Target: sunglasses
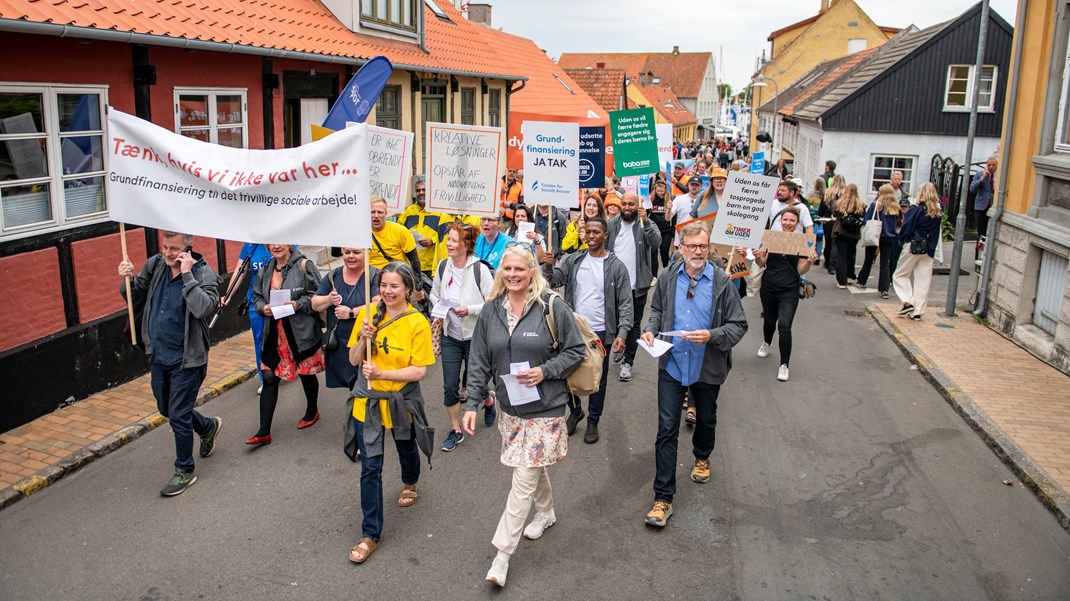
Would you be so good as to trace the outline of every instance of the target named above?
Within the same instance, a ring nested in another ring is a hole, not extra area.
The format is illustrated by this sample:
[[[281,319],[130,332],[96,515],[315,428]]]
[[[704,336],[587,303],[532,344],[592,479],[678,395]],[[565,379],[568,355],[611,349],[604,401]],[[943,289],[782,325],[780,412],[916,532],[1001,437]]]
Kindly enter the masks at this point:
[[[690,279],[687,292],[686,297],[689,300],[693,299],[695,294],[695,289],[698,283],[697,279],[693,278],[688,278]]]

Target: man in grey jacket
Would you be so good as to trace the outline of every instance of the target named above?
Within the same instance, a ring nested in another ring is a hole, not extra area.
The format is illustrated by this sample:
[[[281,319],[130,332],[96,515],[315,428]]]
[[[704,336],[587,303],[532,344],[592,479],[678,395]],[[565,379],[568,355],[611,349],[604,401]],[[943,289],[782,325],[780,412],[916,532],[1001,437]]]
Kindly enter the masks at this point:
[[[543,270],[552,288],[564,286],[564,298],[576,313],[584,317],[606,347],[619,354],[625,347],[625,340],[632,324],[632,300],[631,287],[626,268],[620,260],[605,250],[607,222],[598,216],[587,219],[585,227],[588,249],[569,255],[556,267],[545,263]],[[589,396],[589,412],[584,442],[591,445],[599,440],[598,423],[604,407],[609,361],[608,353],[604,358],[599,390]],[[570,415],[566,420],[567,432],[571,437],[584,414],[580,400],[573,396],[570,400]]]
[[[692,224],[682,228],[680,249],[685,261],[668,266],[659,276],[652,301],[650,319],[641,338],[648,345],[653,345],[655,336],[663,332],[677,332],[671,339],[673,347],[660,357],[658,387],[659,423],[655,446],[656,474],[653,487],[655,503],[645,519],[649,526],[663,527],[673,512],[672,503],[676,487],[677,448],[684,394],[688,393],[698,415],[692,441],[695,460],[691,475],[693,481],[703,483],[710,479],[709,458],[714,449],[717,401],[720,387],[724,382],[731,367],[731,350],[747,331],[748,325],[738,294],[724,270],[706,260],[709,243],[709,231],[704,224]]]
[[[124,260],[118,266],[119,277],[131,277],[131,300],[135,306],[144,308],[138,331],[149,359],[152,388],[159,413],[170,420],[176,447],[175,473],[160,493],[164,496],[179,495],[196,481],[192,452],[194,431],[200,436],[200,456],[205,459],[213,452],[221,423],[221,418],[207,418],[194,409],[199,389],[206,375],[209,343],[208,322],[218,306],[218,277],[199,254],[193,253],[190,247],[193,239],[191,235],[165,231],[161,235],[161,253],[149,258],[139,273],[134,277],[134,265]],[[126,296],[125,282],[119,292]]]
[[[631,283],[634,321],[626,339],[626,344],[619,376],[619,380],[625,382],[630,381],[632,376],[631,370],[637,348],[637,341],[640,333],[641,321],[653,275],[653,268],[651,264],[652,250],[660,247],[661,235],[657,225],[647,218],[645,209],[641,206],[639,196],[633,193],[625,193],[621,201],[621,214],[608,221],[607,240],[606,247],[625,265]]]

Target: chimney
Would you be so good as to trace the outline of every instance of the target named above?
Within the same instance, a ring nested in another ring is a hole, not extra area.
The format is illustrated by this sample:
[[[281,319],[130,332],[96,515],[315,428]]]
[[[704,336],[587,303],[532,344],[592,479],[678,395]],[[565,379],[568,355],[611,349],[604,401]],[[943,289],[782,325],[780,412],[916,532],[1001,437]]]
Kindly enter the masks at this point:
[[[478,22],[490,27],[492,26],[492,5],[488,4],[483,4],[469,3],[468,8],[467,17],[470,22]]]
[[[596,63],[596,68],[600,69],[604,69],[605,67],[605,63],[603,62],[600,62]]]
[[[820,0],[819,15],[825,13],[829,9],[835,4],[836,0]]]
[[[678,44],[673,46],[672,55],[675,56],[679,56],[680,53]]]

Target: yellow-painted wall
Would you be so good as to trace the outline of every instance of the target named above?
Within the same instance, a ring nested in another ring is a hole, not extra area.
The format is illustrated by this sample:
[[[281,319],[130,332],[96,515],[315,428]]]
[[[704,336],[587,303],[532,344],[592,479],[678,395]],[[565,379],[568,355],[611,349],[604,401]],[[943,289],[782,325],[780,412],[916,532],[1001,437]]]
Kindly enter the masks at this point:
[[[849,39],[863,38],[867,40],[867,49],[881,45],[893,35],[880,29],[853,0],[838,0],[810,26],[795,29],[778,36],[773,43],[775,54],[758,72],[776,81],[779,90],[783,91],[803,75],[821,62],[846,56]],[[753,87],[750,144],[752,149],[758,148],[756,137],[758,129],[757,109],[775,96],[774,86]],[[853,21],[858,26],[849,26]]]

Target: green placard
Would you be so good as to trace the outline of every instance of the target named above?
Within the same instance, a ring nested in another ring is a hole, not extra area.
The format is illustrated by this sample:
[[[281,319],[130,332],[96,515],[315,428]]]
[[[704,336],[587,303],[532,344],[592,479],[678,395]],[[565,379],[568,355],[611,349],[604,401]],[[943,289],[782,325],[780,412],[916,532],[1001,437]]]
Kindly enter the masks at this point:
[[[616,177],[651,174],[660,172],[654,113],[652,107],[609,112],[609,120],[611,124],[613,152]]]

